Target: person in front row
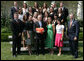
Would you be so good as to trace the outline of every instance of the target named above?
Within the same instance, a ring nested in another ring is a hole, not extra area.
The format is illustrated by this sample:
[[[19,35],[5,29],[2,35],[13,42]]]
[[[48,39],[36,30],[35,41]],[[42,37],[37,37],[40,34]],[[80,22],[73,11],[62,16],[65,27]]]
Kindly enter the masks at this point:
[[[61,25],[60,19],[58,18],[57,22],[58,24],[56,26],[56,31],[55,42],[55,46],[59,47],[59,51],[58,56],[62,55],[61,54],[61,49],[63,46],[63,41],[64,29],[64,25]]]
[[[21,37],[22,29],[22,24],[21,26],[22,22],[22,21],[18,19],[18,13],[14,13],[14,19],[15,20],[11,21],[11,28],[13,36],[13,44],[12,49],[13,47],[12,54],[13,52],[13,57],[16,57],[17,54],[20,54],[21,41]],[[16,50],[17,47],[17,52]]]
[[[78,44],[79,32],[79,28],[80,30],[79,26],[79,22],[78,21],[74,19],[74,16],[72,12],[69,16],[70,16],[70,21],[68,21],[68,26],[67,33],[69,40],[70,47],[71,49],[70,48],[72,55],[75,57],[73,58],[78,58]]]
[[[53,52],[53,45],[54,39],[55,29],[54,24],[50,24],[52,23],[51,20],[52,22],[51,17],[48,17],[47,28],[47,34],[45,42],[45,47],[49,48],[50,54],[53,54],[54,50]]]
[[[44,38],[45,40],[44,36],[45,37],[44,33],[45,35],[44,31],[46,31],[45,28],[46,27],[43,21],[42,20],[42,15],[38,15],[37,19],[38,17],[38,21],[36,22],[35,22],[34,26],[34,30],[36,37],[37,50],[36,52],[38,56],[40,51],[39,48],[40,44],[41,45],[41,53],[44,55],[45,54],[44,51],[45,53],[44,48]],[[40,29],[39,30],[39,31],[35,29],[37,29],[37,28],[43,28],[45,30],[41,32],[40,31]],[[39,44],[40,41],[42,43]]]
[[[34,23],[32,19],[32,16],[30,15],[28,20],[27,21],[26,27],[27,31],[27,35],[28,39],[27,37],[26,43],[29,51],[30,56],[32,53],[31,49],[32,47],[33,42],[32,44],[33,41],[34,43],[34,38],[33,27]]]

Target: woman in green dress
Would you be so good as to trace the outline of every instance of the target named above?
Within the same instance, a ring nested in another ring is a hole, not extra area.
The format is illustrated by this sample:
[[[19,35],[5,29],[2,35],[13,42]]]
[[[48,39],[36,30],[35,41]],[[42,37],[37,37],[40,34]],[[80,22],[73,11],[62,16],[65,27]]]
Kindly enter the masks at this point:
[[[45,42],[45,47],[49,48],[50,54],[53,54],[53,46],[54,38],[55,28],[54,24],[51,24],[51,17],[48,17],[47,28],[47,36]]]

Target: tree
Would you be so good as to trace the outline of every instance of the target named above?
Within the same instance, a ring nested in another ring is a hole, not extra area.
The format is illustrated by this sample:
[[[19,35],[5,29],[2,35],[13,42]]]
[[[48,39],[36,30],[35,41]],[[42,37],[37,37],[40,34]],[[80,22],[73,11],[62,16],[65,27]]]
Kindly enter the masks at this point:
[[[78,1],[78,5],[77,12],[77,19],[82,20],[83,20],[83,1]]]

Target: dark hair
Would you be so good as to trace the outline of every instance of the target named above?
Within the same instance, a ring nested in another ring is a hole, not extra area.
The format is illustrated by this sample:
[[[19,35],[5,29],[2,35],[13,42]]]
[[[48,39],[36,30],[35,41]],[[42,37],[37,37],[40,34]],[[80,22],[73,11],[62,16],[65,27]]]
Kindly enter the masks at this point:
[[[61,9],[61,13],[63,13],[62,8],[60,8]],[[58,10],[57,15],[59,13],[59,9],[58,7]]]
[[[34,2],[34,9],[35,7],[35,3],[37,3],[37,9],[39,6],[37,2]]]
[[[58,17],[58,15],[56,14],[53,15]]]
[[[51,18],[51,22],[49,23],[52,23],[52,18],[50,16],[47,18]],[[48,20],[47,23],[48,24],[49,24]]]
[[[47,5],[45,1],[43,4],[43,10],[44,8],[44,3],[46,5],[46,9],[47,9]]]
[[[21,9],[19,9],[18,14],[21,14],[23,14],[22,9]],[[20,12],[20,10],[21,10],[21,13]]]
[[[18,14],[18,12],[13,13],[16,14]]]
[[[61,19],[62,18],[57,18],[57,21],[59,21],[61,25]]]
[[[26,7],[27,9],[27,4],[25,2],[23,5],[23,8],[25,3]]]
[[[24,15],[23,17],[23,21],[26,21],[27,19],[25,16],[27,15]]]

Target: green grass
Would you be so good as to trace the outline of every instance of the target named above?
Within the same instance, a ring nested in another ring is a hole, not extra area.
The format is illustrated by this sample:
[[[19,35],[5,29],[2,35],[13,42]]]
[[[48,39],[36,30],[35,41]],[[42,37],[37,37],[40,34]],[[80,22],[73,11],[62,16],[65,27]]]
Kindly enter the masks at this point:
[[[58,51],[53,54],[55,55],[51,55],[48,53],[47,52],[44,56],[41,54],[38,56],[37,56],[34,54],[30,56],[26,54],[28,53],[22,54],[24,55],[19,55],[15,58],[12,57],[12,51],[11,53],[10,49],[12,46],[8,43],[10,42],[1,42],[1,60],[83,60],[83,41],[79,41],[79,51],[78,49],[79,53],[79,58],[75,59],[73,57],[70,53],[71,52],[62,52],[62,55],[61,56],[57,56]]]

